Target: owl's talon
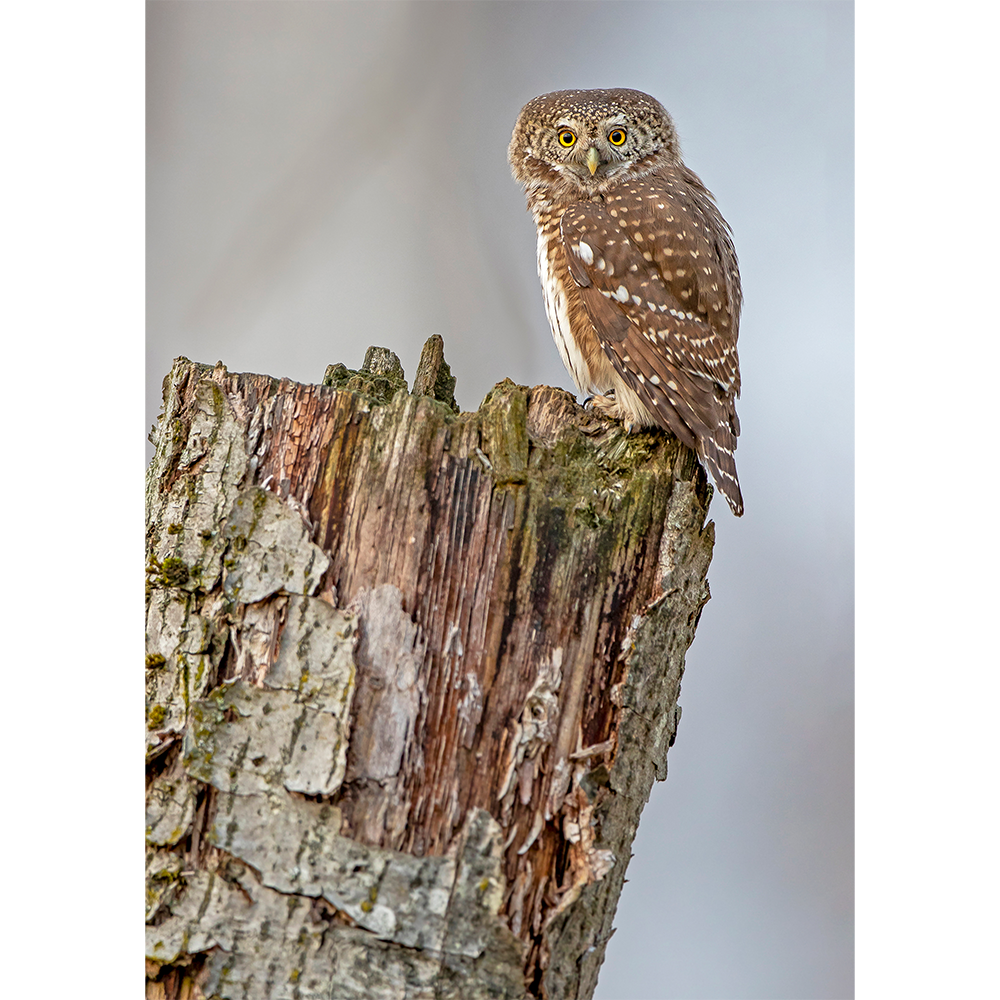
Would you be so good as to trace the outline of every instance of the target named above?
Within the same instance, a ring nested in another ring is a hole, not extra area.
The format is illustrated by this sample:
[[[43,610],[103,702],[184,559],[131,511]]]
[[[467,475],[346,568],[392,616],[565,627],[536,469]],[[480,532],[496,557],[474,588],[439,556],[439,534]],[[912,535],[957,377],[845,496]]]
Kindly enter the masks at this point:
[[[585,409],[593,409],[602,405],[600,401],[606,399],[613,402],[615,398],[615,393],[613,388],[606,390],[603,394],[591,393],[586,396],[582,404]]]
[[[615,398],[613,390],[600,394],[595,394],[589,398],[589,408],[606,418],[613,419],[620,419],[620,410],[617,402]]]

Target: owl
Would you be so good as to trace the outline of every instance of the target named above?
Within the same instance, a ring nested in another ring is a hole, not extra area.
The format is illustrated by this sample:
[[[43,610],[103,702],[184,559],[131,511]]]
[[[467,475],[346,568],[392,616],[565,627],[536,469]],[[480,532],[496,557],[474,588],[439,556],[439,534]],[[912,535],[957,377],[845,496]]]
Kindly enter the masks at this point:
[[[628,430],[655,426],[668,430],[696,453],[738,517],[744,510],[734,457],[739,427],[734,403],[740,392],[737,340],[742,297],[738,263],[729,228],[701,180],[683,164],[672,118],[657,100],[637,90],[563,90],[532,99],[519,114],[508,151],[514,177],[523,187],[538,231],[537,260],[547,315],[558,350],[580,393],[598,410],[623,422]]]

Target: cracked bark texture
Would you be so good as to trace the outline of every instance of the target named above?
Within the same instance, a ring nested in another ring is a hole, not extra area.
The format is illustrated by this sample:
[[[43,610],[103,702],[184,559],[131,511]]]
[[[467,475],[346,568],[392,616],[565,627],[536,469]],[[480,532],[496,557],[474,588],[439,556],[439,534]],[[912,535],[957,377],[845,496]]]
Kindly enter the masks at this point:
[[[677,702],[685,657],[705,601],[714,525],[704,523],[711,490],[691,452],[660,431],[629,435],[555,388],[498,383],[476,413],[459,413],[439,336],[426,344],[412,393],[392,352],[371,347],[359,372],[332,364],[321,385],[307,385],[178,360],[164,382],[164,410],[152,435],[156,450],[147,475],[147,997],[355,1000],[589,999],[594,991],[640,815],[654,779],[663,779],[680,712]]]

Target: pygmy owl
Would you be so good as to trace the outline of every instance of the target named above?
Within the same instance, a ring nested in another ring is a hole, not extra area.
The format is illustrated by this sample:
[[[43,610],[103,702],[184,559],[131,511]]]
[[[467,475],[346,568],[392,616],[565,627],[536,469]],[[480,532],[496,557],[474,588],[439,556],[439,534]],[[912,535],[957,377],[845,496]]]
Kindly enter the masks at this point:
[[[523,185],[538,232],[537,257],[546,310],[558,350],[580,393],[607,415],[622,420],[629,431],[642,427],[663,427],[696,452],[737,516],[744,511],[734,458],[739,426],[734,402],[740,391],[737,339],[742,296],[737,259],[729,228],[701,180],[683,164],[673,120],[657,100],[636,90],[559,91],[534,98],[520,111],[509,146],[509,159],[515,179]]]

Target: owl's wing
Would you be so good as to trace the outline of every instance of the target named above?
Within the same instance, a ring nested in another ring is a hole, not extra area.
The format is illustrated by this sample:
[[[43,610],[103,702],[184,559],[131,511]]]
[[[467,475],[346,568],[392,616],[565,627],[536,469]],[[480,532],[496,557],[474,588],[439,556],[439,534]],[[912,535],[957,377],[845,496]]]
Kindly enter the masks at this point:
[[[699,453],[734,509],[742,512],[734,455],[739,428],[734,402],[740,387],[736,337],[740,300],[738,270],[724,221],[706,217],[705,207],[668,181],[654,179],[631,183],[603,203],[587,202],[570,207],[561,218],[561,235],[571,271],[600,342],[613,367],[663,425]]]

